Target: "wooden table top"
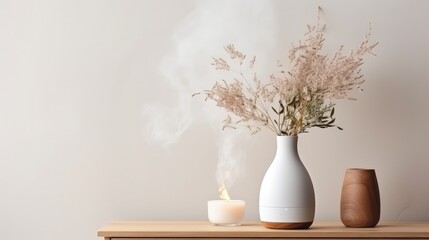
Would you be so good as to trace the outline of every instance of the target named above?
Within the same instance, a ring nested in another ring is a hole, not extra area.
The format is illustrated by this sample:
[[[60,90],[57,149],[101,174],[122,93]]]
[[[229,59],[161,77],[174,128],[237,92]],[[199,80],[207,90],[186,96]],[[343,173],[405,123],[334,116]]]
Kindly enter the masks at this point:
[[[190,238],[425,238],[429,239],[429,222],[381,222],[374,228],[347,228],[339,222],[315,222],[308,230],[278,230],[268,229],[264,227],[258,222],[244,222],[242,226],[228,227],[215,226],[208,222],[204,221],[123,221],[121,222],[113,222],[99,229],[98,236],[103,237],[121,237],[156,238],[175,238],[179,237]]]

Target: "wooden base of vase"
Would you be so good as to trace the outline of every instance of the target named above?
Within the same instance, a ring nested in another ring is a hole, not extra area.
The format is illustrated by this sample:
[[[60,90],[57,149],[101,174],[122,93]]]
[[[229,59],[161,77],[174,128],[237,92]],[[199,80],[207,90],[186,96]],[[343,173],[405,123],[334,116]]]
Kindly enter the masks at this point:
[[[282,222],[265,222],[263,221],[261,222],[264,227],[272,229],[306,229],[310,227],[312,225],[313,221],[309,222],[294,222],[290,223]]]

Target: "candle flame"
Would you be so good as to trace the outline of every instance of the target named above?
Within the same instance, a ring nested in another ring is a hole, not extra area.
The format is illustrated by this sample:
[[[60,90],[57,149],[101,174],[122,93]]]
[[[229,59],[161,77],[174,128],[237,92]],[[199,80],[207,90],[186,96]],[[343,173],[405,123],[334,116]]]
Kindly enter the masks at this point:
[[[223,182],[222,181],[220,188],[219,187],[220,196],[219,196],[221,199],[229,201],[230,199],[230,197]]]

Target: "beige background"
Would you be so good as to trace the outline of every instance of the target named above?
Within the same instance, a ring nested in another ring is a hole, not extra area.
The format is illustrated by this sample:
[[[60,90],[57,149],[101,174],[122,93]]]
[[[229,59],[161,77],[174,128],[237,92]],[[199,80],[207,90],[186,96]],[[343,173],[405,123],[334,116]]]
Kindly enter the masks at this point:
[[[337,108],[338,123],[346,130],[311,130],[309,134],[300,136],[299,152],[313,179],[317,198],[316,220],[338,220],[341,185],[345,169],[351,167],[375,168],[379,180],[382,204],[382,220],[429,220],[428,158],[429,80],[428,58],[429,54],[428,1],[371,0],[363,1],[212,1],[100,1],[3,1],[0,6],[0,239],[96,239],[96,230],[105,223],[115,220],[206,220],[206,200],[217,198],[216,172],[219,159],[227,159],[219,170],[231,169],[236,179],[230,187],[231,197],[246,200],[246,220],[258,220],[257,203],[260,182],[275,152],[275,138],[268,131],[251,137],[238,131],[221,132],[218,124],[224,115],[210,104],[204,104],[202,98],[189,98],[192,93],[208,87],[219,75],[210,70],[210,56],[222,54],[221,46],[232,41],[250,54],[258,54],[258,73],[266,77],[276,60],[283,58],[291,42],[302,38],[306,24],[314,22],[318,4],[322,7],[322,19],[328,26],[326,34],[326,51],[332,51],[342,43],[348,49],[355,47],[367,31],[369,21],[374,26],[373,39],[380,42],[376,57],[367,57],[364,69],[367,80],[364,91],[356,102],[339,102]]]

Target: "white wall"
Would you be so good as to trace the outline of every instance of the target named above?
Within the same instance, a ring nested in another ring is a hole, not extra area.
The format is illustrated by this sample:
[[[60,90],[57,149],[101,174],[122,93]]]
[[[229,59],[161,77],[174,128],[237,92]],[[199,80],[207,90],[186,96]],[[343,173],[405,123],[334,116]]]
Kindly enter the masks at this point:
[[[148,126],[154,119],[143,113],[146,106],[176,107],[178,90],[190,94],[201,89],[185,83],[192,65],[181,75],[180,65],[174,62],[185,53],[178,53],[179,42],[204,44],[204,37],[192,40],[194,28],[204,27],[204,22],[192,22],[195,17],[194,8],[206,9],[206,2],[153,0],[149,1],[3,1],[0,6],[0,239],[97,239],[96,230],[104,224],[116,220],[206,220],[206,200],[217,198],[215,174],[217,162],[218,129],[201,120],[207,112],[197,110],[208,105],[197,104],[201,99],[191,99],[193,118],[177,142],[165,147],[151,138]],[[345,43],[347,49],[356,46],[365,34],[369,21],[374,26],[373,39],[380,42],[376,57],[368,57],[364,69],[367,79],[364,92],[356,102],[340,102],[337,108],[337,121],[345,130],[311,130],[309,134],[300,136],[300,154],[312,177],[317,195],[316,220],[338,220],[340,190],[345,169],[351,167],[376,168],[382,199],[382,220],[429,220],[428,155],[429,117],[428,18],[429,1],[369,0],[339,1],[294,1],[256,2],[273,11],[259,16],[261,21],[275,24],[255,27],[253,36],[234,36],[233,40],[242,41],[249,51],[259,40],[266,45],[267,51],[286,51],[290,42],[301,38],[306,24],[314,22],[317,5],[323,8],[323,20],[327,25],[327,51]],[[240,166],[240,176],[229,191],[234,198],[247,200],[247,220],[258,220],[257,201],[260,182],[274,154],[276,138],[266,132],[235,143],[236,150],[247,153]],[[230,10],[240,12],[239,2],[218,2],[213,11],[224,11],[230,3]],[[166,73],[178,73],[176,85],[164,80]],[[166,114],[163,123],[179,121],[180,115]],[[178,69],[165,69],[166,55]],[[222,28],[246,21],[230,19]],[[213,18],[209,31],[223,17],[220,13],[219,19]],[[220,46],[207,44],[206,49],[218,51]],[[222,31],[215,27],[216,38],[222,39]],[[208,88],[209,83],[201,82],[196,86]],[[205,76],[197,64],[194,71]],[[209,60],[198,63],[210,67]],[[244,31],[252,31],[252,26],[247,25]],[[255,16],[249,16],[249,21],[255,21]],[[257,49],[264,49],[264,44],[259,44]],[[225,43],[232,39],[226,36]]]

